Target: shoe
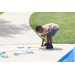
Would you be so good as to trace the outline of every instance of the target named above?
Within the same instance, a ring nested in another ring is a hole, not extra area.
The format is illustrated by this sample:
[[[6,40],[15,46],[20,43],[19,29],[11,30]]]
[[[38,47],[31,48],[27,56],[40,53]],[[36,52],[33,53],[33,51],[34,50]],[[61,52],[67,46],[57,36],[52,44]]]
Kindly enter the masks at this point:
[[[50,49],[50,45],[49,44],[46,48],[46,49]]]
[[[50,49],[53,49],[53,45],[52,46],[51,44]]]
[[[45,48],[48,49],[53,49],[53,45],[49,45]]]
[[[44,46],[49,46],[50,44],[49,43],[45,43]]]

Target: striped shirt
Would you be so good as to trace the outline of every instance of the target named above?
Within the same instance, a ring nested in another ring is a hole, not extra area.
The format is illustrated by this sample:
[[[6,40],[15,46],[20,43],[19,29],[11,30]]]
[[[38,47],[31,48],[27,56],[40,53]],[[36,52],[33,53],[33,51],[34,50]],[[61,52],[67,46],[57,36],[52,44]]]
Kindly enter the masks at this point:
[[[49,30],[51,32],[53,28],[54,30],[59,28],[60,27],[56,24],[52,23],[48,24],[42,26],[43,30],[43,34],[47,33]]]

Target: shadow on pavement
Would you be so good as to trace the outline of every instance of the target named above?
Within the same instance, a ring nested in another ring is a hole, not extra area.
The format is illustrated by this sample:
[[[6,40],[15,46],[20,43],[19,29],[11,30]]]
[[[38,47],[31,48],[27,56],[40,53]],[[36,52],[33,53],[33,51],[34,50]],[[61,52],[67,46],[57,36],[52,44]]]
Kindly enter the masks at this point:
[[[64,49],[60,48],[58,48],[54,47],[53,49],[47,49],[44,47],[38,49],[42,50],[46,51],[46,50],[50,51],[59,50],[59,51]]]
[[[22,34],[22,31],[26,31],[31,30],[31,27],[26,25],[27,24],[18,25],[20,26],[13,24],[11,24],[10,21],[5,21],[7,20],[0,19],[0,37],[5,37],[3,38],[7,37],[11,37],[14,38],[14,35],[18,34]]]

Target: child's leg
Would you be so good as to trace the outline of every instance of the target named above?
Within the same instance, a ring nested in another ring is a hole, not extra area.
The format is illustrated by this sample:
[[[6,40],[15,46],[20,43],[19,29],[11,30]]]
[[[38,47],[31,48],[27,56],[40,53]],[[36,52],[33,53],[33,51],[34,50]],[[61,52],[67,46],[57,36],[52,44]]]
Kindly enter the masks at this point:
[[[49,36],[50,45],[52,45],[52,38],[53,37]]]
[[[51,43],[49,41],[49,35],[47,35],[47,43]]]
[[[51,39],[49,39],[51,46],[52,44],[52,38],[56,33],[59,29],[59,28],[55,30],[53,29],[49,35],[50,37],[49,38]]]
[[[44,46],[49,46],[50,44],[49,38],[50,39],[49,35],[47,35],[47,43],[44,44]]]
[[[49,43],[49,45],[45,48],[48,49],[53,49],[52,42],[52,37],[48,35],[47,38],[47,43]]]
[[[49,44],[52,45],[52,37],[48,35],[47,36],[47,43],[51,43]]]

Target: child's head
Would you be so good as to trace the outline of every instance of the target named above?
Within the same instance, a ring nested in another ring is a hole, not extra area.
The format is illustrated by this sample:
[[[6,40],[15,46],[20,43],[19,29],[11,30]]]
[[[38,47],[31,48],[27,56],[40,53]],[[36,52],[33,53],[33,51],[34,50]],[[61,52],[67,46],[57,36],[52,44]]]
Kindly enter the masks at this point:
[[[37,25],[35,28],[36,31],[40,33],[43,33],[43,29],[41,25]]]

